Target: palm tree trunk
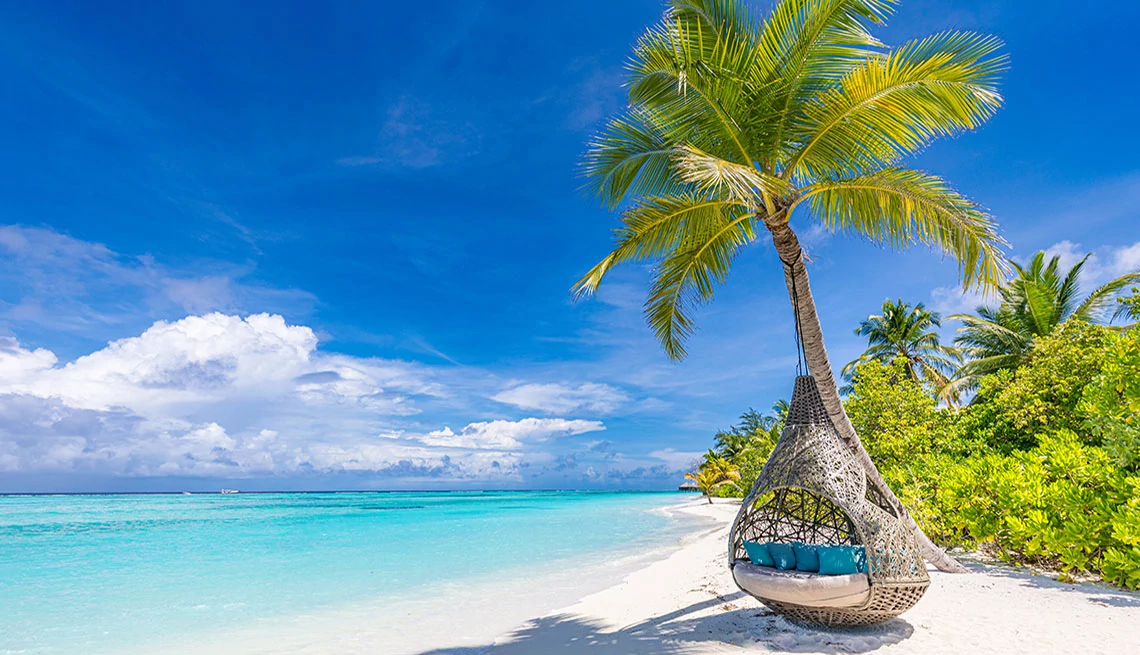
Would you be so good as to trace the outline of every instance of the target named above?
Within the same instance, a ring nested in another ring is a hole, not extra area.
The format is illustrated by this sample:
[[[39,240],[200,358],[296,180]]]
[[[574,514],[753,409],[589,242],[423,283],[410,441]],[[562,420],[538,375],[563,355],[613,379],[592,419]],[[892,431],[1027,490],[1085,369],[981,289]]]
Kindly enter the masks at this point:
[[[930,540],[884,481],[870,457],[862,445],[854,427],[845,412],[824,344],[822,331],[811,290],[801,247],[795,234],[786,223],[766,224],[773,237],[774,246],[784,264],[786,283],[799,319],[800,335],[809,372],[815,377],[824,405],[837,431],[854,453],[866,472],[868,483],[874,486],[894,508],[903,521],[915,534],[924,558],[940,570],[950,572],[967,572],[968,570]]]

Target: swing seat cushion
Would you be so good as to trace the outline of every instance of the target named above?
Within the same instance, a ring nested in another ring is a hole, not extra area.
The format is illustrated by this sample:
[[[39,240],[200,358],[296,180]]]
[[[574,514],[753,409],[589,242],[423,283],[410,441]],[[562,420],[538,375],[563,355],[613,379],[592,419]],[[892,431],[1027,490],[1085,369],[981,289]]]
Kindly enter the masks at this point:
[[[757,566],[745,561],[737,561],[733,567],[733,576],[739,587],[758,598],[810,607],[828,607],[845,608],[858,607],[866,602],[870,594],[869,577],[863,573],[840,575],[824,575],[794,570],[780,570],[769,567]]]

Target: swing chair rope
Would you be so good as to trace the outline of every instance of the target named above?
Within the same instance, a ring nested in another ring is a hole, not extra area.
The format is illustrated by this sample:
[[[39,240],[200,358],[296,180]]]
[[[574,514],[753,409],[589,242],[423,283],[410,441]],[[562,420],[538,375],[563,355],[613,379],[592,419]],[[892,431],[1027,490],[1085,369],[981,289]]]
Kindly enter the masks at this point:
[[[805,374],[806,367],[801,328],[800,310],[795,268],[796,264],[802,264],[803,252],[800,248],[797,252],[795,260],[790,263],[780,258],[791,280],[791,291],[794,320],[795,339],[797,359],[797,377]]]

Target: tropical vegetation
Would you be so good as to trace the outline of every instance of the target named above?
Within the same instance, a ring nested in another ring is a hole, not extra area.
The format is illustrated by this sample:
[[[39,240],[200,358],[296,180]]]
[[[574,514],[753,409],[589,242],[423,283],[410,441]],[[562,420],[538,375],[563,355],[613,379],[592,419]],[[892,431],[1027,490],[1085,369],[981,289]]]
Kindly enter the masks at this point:
[[[1059,325],[1072,319],[1095,322],[1111,319],[1113,306],[1117,306],[1116,316],[1130,313],[1134,306],[1131,298],[1118,304],[1121,294],[1131,285],[1140,282],[1140,272],[1130,272],[1104,283],[1083,297],[1079,294],[1081,274],[1091,255],[1087,255],[1067,271],[1062,271],[1059,256],[1049,258],[1044,251],[1038,253],[1024,266],[1014,264],[1016,274],[999,288],[1000,305],[978,307],[976,315],[957,314],[950,317],[964,323],[954,341],[969,361],[960,369],[953,382],[943,387],[943,398],[975,389],[983,376],[1020,365],[1031,355],[1034,340],[1049,334]]]
[[[694,472],[686,473],[684,477],[694,483],[699,491],[705,495],[711,505],[712,502],[712,492],[725,485],[732,484],[741,477],[739,467],[728,458],[717,455],[713,451],[709,451],[698,469]]]
[[[940,313],[927,310],[922,302],[912,306],[900,299],[894,302],[888,300],[883,303],[880,315],[871,315],[857,327],[854,334],[868,338],[868,347],[860,357],[848,363],[841,371],[846,380],[851,380],[857,367],[861,364],[869,361],[890,362],[900,357],[904,362],[907,375],[914,381],[939,390],[946,386],[961,362],[961,356],[955,348],[942,345],[939,330],[943,325]]]
[[[870,357],[856,366],[852,388],[845,400],[846,411],[885,478],[927,533],[941,546],[977,549],[1007,561],[1054,569],[1066,580],[1097,574],[1112,583],[1140,589],[1140,328],[1118,329],[1071,316],[1029,343],[1024,357],[1009,361],[1009,366],[981,376],[969,404],[959,407],[940,403],[935,389],[910,374],[905,356],[886,361]],[[769,431],[755,428],[755,421],[743,421],[726,432],[717,433],[714,455],[737,463],[743,475],[735,487],[718,489],[720,495],[739,496],[751,487],[775,441]],[[723,448],[725,434],[749,436],[733,440],[732,454]]]
[[[669,0],[664,20],[638,38],[628,70],[628,107],[591,141],[582,166],[589,186],[607,208],[623,210],[614,249],[574,285],[577,295],[593,293],[616,265],[631,262],[654,262],[645,317],[671,359],[685,357],[685,342],[694,329],[693,309],[711,299],[743,247],[770,240],[780,260],[808,370],[815,376],[830,417],[867,472],[869,480],[915,530],[925,557],[946,570],[963,570],[928,540],[883,480],[845,412],[826,349],[797,231],[811,218],[833,232],[855,235],[899,249],[921,242],[954,258],[965,287],[999,284],[1004,278],[1003,243],[988,215],[941,178],[902,164],[939,137],[953,136],[981,127],[1003,104],[997,81],[1007,62],[999,39],[986,35],[951,30],[889,48],[870,33],[894,12],[896,0],[779,0],[768,14],[759,17],[745,0]]]

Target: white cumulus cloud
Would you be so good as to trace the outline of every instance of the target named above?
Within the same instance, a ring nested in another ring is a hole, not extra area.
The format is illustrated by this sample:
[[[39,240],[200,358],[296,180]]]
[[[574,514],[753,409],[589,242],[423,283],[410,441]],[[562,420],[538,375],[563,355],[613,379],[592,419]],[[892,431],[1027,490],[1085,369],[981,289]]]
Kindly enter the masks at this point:
[[[468,422],[457,432],[409,420],[421,412],[420,402],[454,403],[453,392],[420,364],[321,352],[316,334],[308,327],[288,324],[280,315],[257,314],[243,317],[215,313],[168,322],[159,321],[138,336],[115,341],[101,349],[62,365],[50,350],[26,348],[13,338],[0,338],[0,472],[81,472],[123,476],[211,476],[215,477],[374,472],[410,477],[459,478],[517,478],[524,457],[547,458],[538,446],[552,439],[606,429],[602,422],[549,417]]]

